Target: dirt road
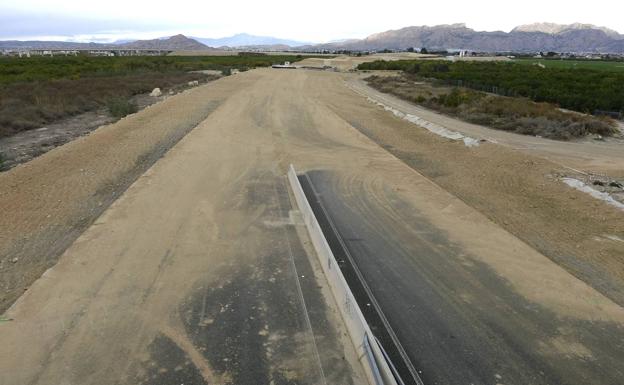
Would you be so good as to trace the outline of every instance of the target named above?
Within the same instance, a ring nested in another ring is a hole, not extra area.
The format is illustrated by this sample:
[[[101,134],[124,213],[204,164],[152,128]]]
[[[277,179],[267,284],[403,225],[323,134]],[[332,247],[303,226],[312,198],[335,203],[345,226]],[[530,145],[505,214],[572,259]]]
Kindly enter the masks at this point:
[[[193,90],[186,98],[171,98],[156,117],[164,118],[186,104],[219,101],[194,129],[150,168],[64,252],[57,265],[31,286],[3,316],[14,320],[0,324],[0,383],[12,384],[205,383],[267,384],[306,383],[362,383],[356,366],[341,357],[349,352],[331,305],[310,276],[309,245],[292,209],[283,178],[289,163],[315,174],[325,200],[333,203],[335,220],[354,233],[350,241],[368,252],[357,253],[394,329],[401,328],[413,362],[432,383],[464,383],[467,377],[483,383],[525,384],[526,370],[534,370],[533,383],[577,383],[584,372],[597,377],[599,383],[621,383],[624,379],[624,349],[617,341],[624,339],[624,309],[479,212],[435,184],[361,133],[372,126],[414,128],[369,104],[346,86],[340,73],[262,69],[239,74]],[[69,153],[59,148],[37,159],[36,168],[55,160],[59,173],[71,174],[76,167],[67,160],[83,146],[77,140]],[[9,195],[1,197],[15,223],[25,223],[36,213],[6,204]],[[0,178],[14,178],[14,193],[24,192],[16,182],[30,180],[26,165]],[[409,322],[399,314],[408,306],[425,304],[420,315]],[[151,108],[117,124],[142,125]],[[40,173],[38,182],[54,188],[63,178]],[[18,239],[19,228],[3,233],[4,239]],[[56,221],[76,214],[53,212]],[[35,194],[27,202],[46,200]],[[448,322],[459,314],[465,322]],[[39,242],[55,245],[50,236]],[[302,285],[301,297],[297,292],[297,277]],[[438,345],[431,350],[424,342]]]

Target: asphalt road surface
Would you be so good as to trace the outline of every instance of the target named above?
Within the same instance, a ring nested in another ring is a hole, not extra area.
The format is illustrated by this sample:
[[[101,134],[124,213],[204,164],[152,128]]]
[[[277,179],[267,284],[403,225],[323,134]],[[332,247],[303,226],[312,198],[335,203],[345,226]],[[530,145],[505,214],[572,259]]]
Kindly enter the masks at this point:
[[[339,175],[327,172],[310,172],[313,184],[345,243],[402,344],[426,384],[574,384],[578,383],[617,384],[622,382],[623,330],[618,324],[588,319],[561,317],[547,307],[528,300],[514,291],[506,280],[452,239],[452,234],[447,234],[391,190],[380,186],[371,187],[356,181],[342,182]],[[505,253],[516,245],[503,243],[496,252]],[[542,273],[536,268],[535,275]]]
[[[252,70],[202,86],[194,95],[210,94],[221,102],[210,114],[148,170],[65,251],[58,264],[34,283],[3,316],[13,320],[0,323],[0,384],[214,384],[336,384],[363,383],[356,361],[350,360],[348,342],[320,283],[312,280],[309,244],[292,208],[284,178],[289,163],[307,171],[398,336],[427,384],[572,384],[585,383],[620,384],[624,382],[624,309],[610,300],[401,162],[362,134],[338,113],[347,105],[362,119],[373,115],[392,124],[407,124],[372,106],[346,87],[341,74],[315,71]],[[140,122],[143,112],[128,118]],[[54,151],[37,159],[43,163]]]

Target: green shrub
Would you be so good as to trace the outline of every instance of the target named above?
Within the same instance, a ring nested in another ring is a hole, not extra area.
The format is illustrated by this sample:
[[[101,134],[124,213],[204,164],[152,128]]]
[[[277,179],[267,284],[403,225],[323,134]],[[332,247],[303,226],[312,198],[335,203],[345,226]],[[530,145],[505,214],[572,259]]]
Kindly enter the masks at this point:
[[[175,56],[91,57],[83,54],[73,57],[43,57],[21,58],[0,57],[0,137],[10,136],[20,131],[36,128],[63,118],[105,106],[118,117],[133,111],[131,107],[117,102],[111,104],[111,100],[118,99],[125,101],[133,95],[150,92],[154,87],[168,88],[186,83],[190,81],[211,79],[211,76],[188,72],[202,70],[220,70],[227,68],[224,72],[229,72],[231,68],[250,68],[270,66],[274,61],[285,61],[296,62],[304,57],[294,55],[274,55],[242,53],[237,56]]]
[[[261,53],[239,53],[239,55],[221,56],[140,56],[118,57],[93,57],[87,56],[14,58],[0,57],[0,84],[10,84],[26,82],[45,81],[56,79],[78,79],[86,77],[105,77],[154,72],[162,73],[171,72],[183,72],[199,70],[220,70],[225,67],[236,68],[245,66],[249,68],[270,66],[274,62],[282,62],[286,61],[295,62],[305,58],[300,55],[268,55]]]
[[[436,86],[428,83],[410,81],[410,75],[390,77],[372,76],[366,79],[370,85],[383,92],[390,93],[425,106],[432,109],[455,116],[469,122],[483,125],[502,130],[529,135],[537,135],[548,138],[566,140],[591,134],[599,134],[603,136],[612,135],[616,130],[612,120],[605,118],[562,111],[555,105],[548,103],[537,103],[526,98],[497,96],[465,88],[453,88]]]
[[[406,67],[404,71],[411,74],[417,74],[420,70],[420,65],[417,63],[412,63]]]
[[[221,72],[223,76],[230,76],[231,74],[231,69],[230,67],[226,67],[222,69]]]
[[[358,69],[365,70],[401,70],[422,79],[435,79],[442,84],[463,87],[500,95],[525,97],[537,102],[546,102],[583,113],[593,113],[597,110],[616,112],[624,112],[624,71],[620,72],[586,68],[549,67],[545,68],[513,62],[478,62],[464,61],[452,62],[436,60],[399,60],[397,61],[377,61],[359,64]],[[448,103],[455,104],[456,100],[451,99]]]
[[[113,98],[108,101],[107,106],[110,115],[116,118],[122,118],[130,114],[134,113],[138,111],[138,106],[133,102],[127,99],[119,98]]]

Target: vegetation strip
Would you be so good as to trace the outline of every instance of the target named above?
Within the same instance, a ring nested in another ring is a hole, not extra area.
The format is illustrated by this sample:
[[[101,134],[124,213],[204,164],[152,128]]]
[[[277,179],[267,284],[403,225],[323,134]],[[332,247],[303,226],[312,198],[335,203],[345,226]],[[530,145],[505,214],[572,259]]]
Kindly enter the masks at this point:
[[[565,140],[592,134],[609,137],[617,132],[616,124],[609,118],[592,116],[569,111],[564,111],[549,103],[537,103],[524,98],[498,96],[460,87],[453,87],[437,84],[417,78],[410,74],[403,74],[396,76],[372,76],[366,79],[369,85],[382,92],[392,94],[409,101],[448,115],[454,116],[468,122],[515,133]]]
[[[513,62],[475,62],[465,61],[453,62],[445,61],[402,60],[398,61],[378,61],[359,64],[358,70],[401,70],[407,74],[423,78],[435,79],[445,84],[494,93],[505,96],[526,97],[536,102],[547,102],[556,104],[563,108],[585,113],[593,113],[597,111],[607,111],[624,113],[624,72],[611,72],[586,68],[562,68],[521,65]]]
[[[178,56],[156,57],[90,57],[86,56],[60,57],[0,58],[0,137],[9,136],[21,131],[37,128],[62,119],[105,106],[113,117],[119,118],[134,112],[138,109],[129,99],[135,95],[148,93],[155,88],[167,89],[195,81],[210,81],[216,76],[190,71],[216,70],[228,76],[234,68],[242,71],[256,67],[265,67],[277,62],[301,60],[302,56],[288,55],[279,56],[259,55],[240,55],[238,56],[210,56],[190,57]]]

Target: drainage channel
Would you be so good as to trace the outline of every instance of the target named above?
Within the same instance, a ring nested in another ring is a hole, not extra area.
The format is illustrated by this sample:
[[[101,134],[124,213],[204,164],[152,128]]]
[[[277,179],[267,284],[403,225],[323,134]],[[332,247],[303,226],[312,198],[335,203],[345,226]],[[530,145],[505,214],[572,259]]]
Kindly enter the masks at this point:
[[[316,192],[310,179],[307,174],[297,176],[310,206],[333,253],[337,263],[375,337],[389,359],[393,368],[398,374],[402,383],[406,385],[423,385],[423,383],[378,304],[337,229],[333,223],[329,214],[323,205]]]

